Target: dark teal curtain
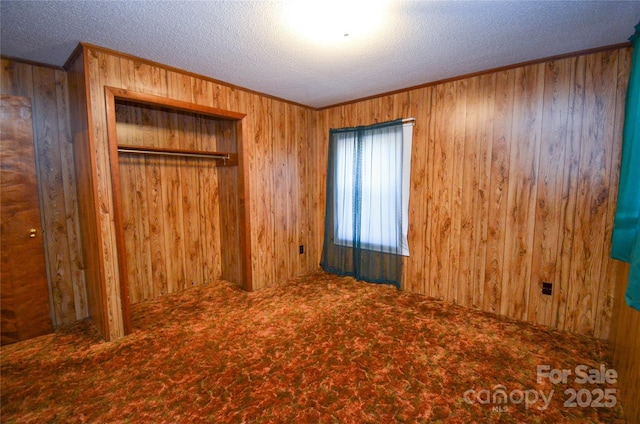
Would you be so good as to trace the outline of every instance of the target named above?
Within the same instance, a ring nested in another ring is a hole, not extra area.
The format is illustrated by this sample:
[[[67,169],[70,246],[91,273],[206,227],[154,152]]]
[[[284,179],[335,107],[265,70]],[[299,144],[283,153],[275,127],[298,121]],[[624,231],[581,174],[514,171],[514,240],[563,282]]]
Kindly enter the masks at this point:
[[[324,270],[335,274],[354,277],[368,282],[392,284],[399,288],[401,282],[403,247],[408,255],[408,247],[403,239],[403,222],[402,205],[407,203],[403,196],[403,167],[410,166],[403,154],[403,124],[401,120],[364,127],[333,129],[330,132],[327,183],[325,231],[321,265]]]
[[[640,23],[635,27],[636,32],[630,39],[633,45],[631,72],[627,91],[620,176],[616,211],[613,232],[611,257],[630,263],[630,271],[626,297],[627,304],[640,311],[640,122],[639,106],[640,90],[640,50],[638,40],[640,36]]]

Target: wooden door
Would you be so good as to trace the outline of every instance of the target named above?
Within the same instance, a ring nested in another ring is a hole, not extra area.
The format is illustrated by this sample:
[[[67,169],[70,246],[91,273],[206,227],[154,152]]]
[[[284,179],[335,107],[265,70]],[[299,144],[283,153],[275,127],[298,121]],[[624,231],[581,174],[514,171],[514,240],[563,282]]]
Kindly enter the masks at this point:
[[[1,217],[0,232],[1,269],[0,274],[0,343],[3,345],[27,339],[52,332],[52,326],[49,310],[49,301],[36,172],[31,109],[30,99],[25,97],[0,96],[0,213]]]

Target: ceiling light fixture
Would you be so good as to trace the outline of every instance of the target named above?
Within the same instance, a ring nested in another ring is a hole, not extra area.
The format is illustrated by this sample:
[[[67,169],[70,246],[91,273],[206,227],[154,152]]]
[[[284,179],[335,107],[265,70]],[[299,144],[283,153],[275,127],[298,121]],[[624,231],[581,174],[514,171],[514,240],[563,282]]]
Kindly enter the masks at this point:
[[[345,39],[362,39],[372,34],[382,26],[388,4],[388,0],[344,0],[340,1],[332,0],[298,0],[286,3],[286,19],[294,31],[303,37],[311,41],[322,44],[329,44],[338,42]]]

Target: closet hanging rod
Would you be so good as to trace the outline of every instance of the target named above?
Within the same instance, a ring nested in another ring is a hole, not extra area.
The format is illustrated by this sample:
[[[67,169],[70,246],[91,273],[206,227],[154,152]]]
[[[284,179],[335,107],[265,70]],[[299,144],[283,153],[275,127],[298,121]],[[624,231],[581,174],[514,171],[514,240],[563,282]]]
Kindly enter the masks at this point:
[[[208,152],[196,151],[190,150],[172,149],[151,147],[133,146],[128,146],[122,145],[117,147],[118,152],[123,153],[144,154],[173,156],[218,159],[225,161],[232,159],[230,154],[226,153]]]

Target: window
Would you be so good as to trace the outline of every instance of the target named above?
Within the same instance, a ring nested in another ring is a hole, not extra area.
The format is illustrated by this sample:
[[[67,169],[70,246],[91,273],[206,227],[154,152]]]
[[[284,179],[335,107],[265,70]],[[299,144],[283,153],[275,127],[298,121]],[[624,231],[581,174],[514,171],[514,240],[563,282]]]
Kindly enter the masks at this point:
[[[407,239],[410,181],[410,166],[413,123],[405,124],[401,120],[365,127],[332,129],[330,133],[327,184],[325,233],[321,264],[323,270],[340,275],[348,275],[360,280],[376,283],[393,284],[400,289],[402,274],[402,258],[410,253]]]
[[[388,125],[384,124],[356,129],[333,130],[331,140],[333,147],[332,158],[335,162],[334,173],[333,207],[334,219],[334,243],[349,247],[358,247],[363,249],[409,256],[407,236],[408,230],[408,214],[411,147],[413,123],[397,125]]]

